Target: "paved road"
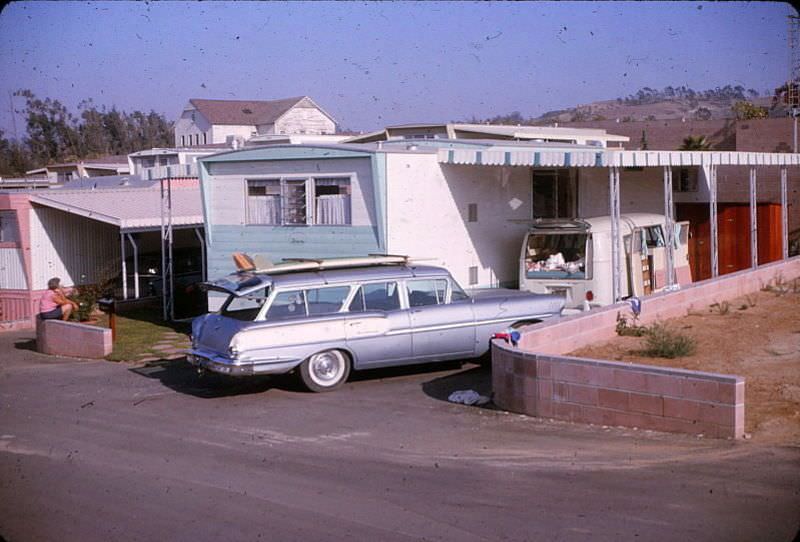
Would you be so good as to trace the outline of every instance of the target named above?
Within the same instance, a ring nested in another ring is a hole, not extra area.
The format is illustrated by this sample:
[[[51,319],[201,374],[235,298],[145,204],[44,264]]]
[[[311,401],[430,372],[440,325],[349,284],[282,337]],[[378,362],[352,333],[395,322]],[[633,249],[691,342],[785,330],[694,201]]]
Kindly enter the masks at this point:
[[[467,387],[487,388],[488,374],[474,366],[371,372],[332,394],[305,394],[288,377],[233,383],[212,377],[199,380],[183,361],[138,369],[126,364],[49,358],[30,351],[29,334],[1,333],[0,340],[0,535],[10,542],[38,540],[76,541],[183,540],[367,540],[371,541],[630,540],[791,540],[797,531],[800,514],[800,450],[615,429],[594,428],[528,418],[493,410],[450,404],[443,400],[450,391]]]

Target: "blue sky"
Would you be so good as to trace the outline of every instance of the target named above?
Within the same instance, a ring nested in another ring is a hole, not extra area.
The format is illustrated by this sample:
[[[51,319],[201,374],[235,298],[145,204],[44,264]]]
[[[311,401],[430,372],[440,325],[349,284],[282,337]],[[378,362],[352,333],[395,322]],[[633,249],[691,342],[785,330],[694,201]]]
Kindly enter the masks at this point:
[[[188,98],[270,99],[308,94],[348,129],[369,130],[396,123],[444,121],[519,111],[528,117],[582,103],[628,95],[642,87],[689,86],[698,90],[737,83],[763,92],[780,84],[788,74],[787,15],[794,12],[788,3],[682,2],[420,2],[290,2],[14,2],[0,12],[0,129],[13,136],[9,92],[28,87],[39,96],[57,98],[73,109],[84,98],[126,110],[155,110],[175,119]],[[22,119],[17,116],[17,132],[23,131]]]

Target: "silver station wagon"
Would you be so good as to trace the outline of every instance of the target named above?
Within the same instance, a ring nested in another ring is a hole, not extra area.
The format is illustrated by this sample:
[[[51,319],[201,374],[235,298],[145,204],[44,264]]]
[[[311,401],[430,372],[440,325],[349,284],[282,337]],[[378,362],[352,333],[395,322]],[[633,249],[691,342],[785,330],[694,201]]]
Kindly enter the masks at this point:
[[[406,257],[378,257],[307,261],[291,261],[262,269],[243,270],[206,285],[207,289],[225,292],[229,295],[218,312],[198,317],[192,324],[192,346],[187,359],[200,369],[235,376],[298,372],[305,386],[316,392],[335,390],[346,381],[351,370],[477,357],[488,352],[491,336],[516,324],[540,320],[561,314],[565,298],[555,295],[533,294],[513,290],[491,289],[465,293],[445,268],[412,264]]]

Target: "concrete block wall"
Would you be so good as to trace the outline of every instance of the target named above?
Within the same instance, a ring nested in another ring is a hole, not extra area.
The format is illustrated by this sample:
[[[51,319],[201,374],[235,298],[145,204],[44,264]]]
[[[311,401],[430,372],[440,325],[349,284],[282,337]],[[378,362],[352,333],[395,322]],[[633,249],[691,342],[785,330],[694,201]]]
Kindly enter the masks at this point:
[[[492,348],[492,381],[495,403],[504,409],[533,416],[546,417],[574,422],[613,426],[624,426],[661,431],[704,435],[716,438],[742,438],[744,434],[745,412],[744,400],[745,382],[741,377],[626,363],[537,354],[513,348],[500,341],[494,341]]]
[[[684,316],[691,310],[705,310],[711,304],[728,300],[758,291],[780,275],[786,281],[800,276],[800,256],[761,266],[755,270],[745,270],[685,286],[675,292],[663,292],[643,298],[640,323],[646,325],[655,321]],[[570,316],[529,326],[523,329],[519,345],[520,349],[541,354],[564,354],[585,346],[612,339],[615,335],[616,320],[618,312],[630,316],[629,303],[622,302],[617,304]]]
[[[53,355],[83,358],[100,359],[109,355],[112,351],[112,333],[110,329],[89,325],[58,320],[38,320],[37,325],[37,350],[42,353]]]
[[[576,422],[636,427],[661,431],[697,434],[722,438],[741,438],[744,433],[744,379],[736,376],[607,361],[576,358],[562,355],[584,346],[613,338],[615,334],[616,318],[619,312],[630,314],[628,303],[619,304],[526,327],[517,348],[495,340],[492,346],[492,382],[495,404],[509,411]],[[689,310],[704,310],[711,304],[728,300],[757,291],[778,277],[788,280],[800,277],[800,256],[791,259],[693,284],[677,291],[660,293],[643,299],[640,322],[644,324],[686,315]]]

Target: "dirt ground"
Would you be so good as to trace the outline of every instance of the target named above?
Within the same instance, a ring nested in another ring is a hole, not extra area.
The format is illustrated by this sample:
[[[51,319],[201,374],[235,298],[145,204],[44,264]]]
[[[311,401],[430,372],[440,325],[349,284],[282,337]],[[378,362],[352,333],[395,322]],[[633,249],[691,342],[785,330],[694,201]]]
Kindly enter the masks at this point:
[[[800,294],[790,281],[787,285],[788,292],[780,295],[770,291],[762,291],[701,310],[692,311],[684,317],[668,320],[668,325],[696,340],[697,347],[694,355],[673,359],[646,357],[640,352],[644,347],[645,337],[619,336],[609,342],[577,350],[569,355],[589,358],[615,360],[735,375],[745,377],[745,408],[746,430],[755,441],[795,445],[800,445]]]

